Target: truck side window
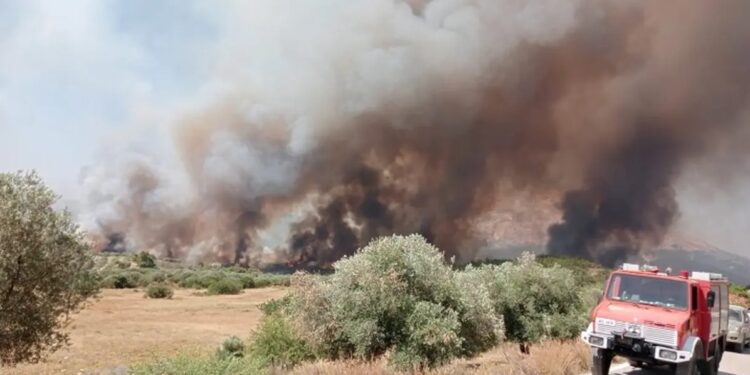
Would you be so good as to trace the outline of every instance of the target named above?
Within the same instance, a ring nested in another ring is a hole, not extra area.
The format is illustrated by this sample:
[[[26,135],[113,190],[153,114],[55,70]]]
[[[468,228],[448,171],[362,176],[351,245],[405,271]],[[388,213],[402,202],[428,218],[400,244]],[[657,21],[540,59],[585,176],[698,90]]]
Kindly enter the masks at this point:
[[[694,311],[698,309],[698,293],[697,286],[693,285],[691,288],[691,307]]]

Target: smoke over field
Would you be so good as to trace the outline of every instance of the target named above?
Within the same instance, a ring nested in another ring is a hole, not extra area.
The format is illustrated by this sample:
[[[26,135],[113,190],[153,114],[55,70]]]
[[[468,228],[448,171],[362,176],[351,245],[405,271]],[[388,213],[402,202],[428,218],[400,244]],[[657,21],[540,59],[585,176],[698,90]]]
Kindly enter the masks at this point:
[[[147,152],[127,151],[84,171],[90,229],[104,249],[146,248],[167,256],[230,262],[260,262],[265,246],[276,260],[303,266],[327,264],[350,253],[377,235],[419,232],[460,261],[473,260],[481,240],[472,232],[474,222],[506,200],[527,192],[559,193],[562,221],[550,227],[548,249],[550,253],[577,255],[610,265],[650,244],[658,243],[679,215],[673,186],[684,170],[731,151],[735,163],[744,163],[750,88],[749,3],[741,0],[710,4],[706,2],[461,0],[266,2],[236,5],[227,13],[221,41],[215,47],[217,70],[189,108],[180,111],[171,132],[175,158],[156,157]]]

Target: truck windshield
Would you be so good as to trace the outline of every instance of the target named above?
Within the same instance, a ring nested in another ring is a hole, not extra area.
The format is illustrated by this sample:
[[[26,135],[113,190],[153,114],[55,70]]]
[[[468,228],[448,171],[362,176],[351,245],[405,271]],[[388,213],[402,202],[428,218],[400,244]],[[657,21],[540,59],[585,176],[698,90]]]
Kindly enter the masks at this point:
[[[729,320],[731,321],[742,322],[742,318],[741,316],[742,312],[738,310],[730,309],[729,310]]]
[[[642,276],[623,274],[616,274],[612,277],[608,290],[608,299],[617,300],[680,309],[687,309],[688,303],[688,287],[686,282],[653,277]]]

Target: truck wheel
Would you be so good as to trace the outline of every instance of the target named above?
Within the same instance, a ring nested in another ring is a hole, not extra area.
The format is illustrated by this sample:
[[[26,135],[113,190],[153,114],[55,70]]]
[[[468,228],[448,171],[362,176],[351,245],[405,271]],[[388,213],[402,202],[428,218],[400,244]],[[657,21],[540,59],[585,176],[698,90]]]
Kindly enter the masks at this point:
[[[697,362],[699,361],[694,358],[686,363],[678,364],[675,369],[675,375],[699,375],[703,374],[699,370]]]
[[[609,371],[614,354],[611,350],[599,349],[592,349],[592,375],[607,375]]]
[[[704,360],[699,362],[700,375],[716,375],[718,368],[718,358],[719,357],[715,356],[709,361]]]
[[[709,373],[703,373],[700,371],[699,364],[703,362],[700,358],[702,351],[702,347],[699,343],[694,350],[691,360],[689,362],[676,365],[674,371],[675,375],[705,375]]]

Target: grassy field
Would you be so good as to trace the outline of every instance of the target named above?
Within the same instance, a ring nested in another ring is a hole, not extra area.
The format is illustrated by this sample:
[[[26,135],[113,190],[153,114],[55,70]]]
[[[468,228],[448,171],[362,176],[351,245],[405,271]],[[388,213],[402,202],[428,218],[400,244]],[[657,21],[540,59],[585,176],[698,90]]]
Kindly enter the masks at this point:
[[[232,335],[248,337],[261,318],[261,313],[257,307],[262,302],[283,296],[286,292],[282,286],[258,289],[249,289],[238,295],[199,296],[192,289],[176,289],[173,299],[149,299],[143,297],[143,290],[131,289],[104,289],[99,300],[94,302],[75,317],[70,327],[72,345],[55,353],[44,363],[20,366],[14,369],[2,369],[2,374],[88,374],[111,373],[112,368],[124,373],[124,366],[137,362],[152,360],[192,349],[205,352],[214,350],[223,339]]]

